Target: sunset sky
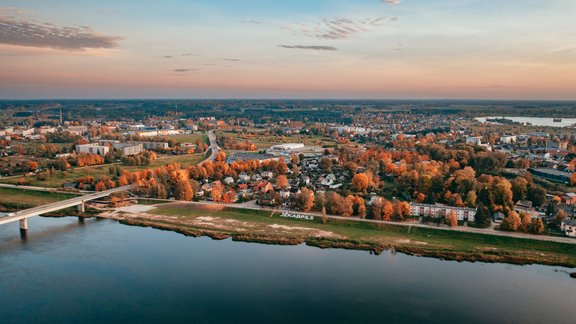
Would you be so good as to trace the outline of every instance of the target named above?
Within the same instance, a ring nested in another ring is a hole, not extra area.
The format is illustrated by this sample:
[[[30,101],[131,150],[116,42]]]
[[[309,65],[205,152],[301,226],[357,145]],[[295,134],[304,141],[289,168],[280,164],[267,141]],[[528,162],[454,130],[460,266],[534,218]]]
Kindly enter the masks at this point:
[[[576,0],[567,0],[237,0],[166,0],[162,1],[130,0],[69,1],[65,0],[0,0],[0,99],[64,98],[279,98],[460,99],[576,99]]]

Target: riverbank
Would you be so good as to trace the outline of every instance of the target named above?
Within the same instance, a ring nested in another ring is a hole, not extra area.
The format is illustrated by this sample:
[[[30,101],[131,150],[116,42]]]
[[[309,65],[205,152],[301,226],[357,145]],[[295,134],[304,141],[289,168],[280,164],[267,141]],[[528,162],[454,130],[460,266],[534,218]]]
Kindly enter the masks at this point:
[[[576,267],[576,245],[563,243],[495,236],[489,235],[386,224],[357,222],[348,220],[330,219],[324,225],[319,217],[309,220],[286,218],[277,213],[270,211],[235,208],[213,205],[172,203],[146,207],[146,211],[102,213],[101,217],[115,219],[126,225],[150,227],[177,232],[189,236],[207,236],[217,240],[229,238],[236,241],[286,245],[305,244],[322,248],[338,248],[364,250],[379,253],[385,250],[394,250],[405,254],[459,261],[523,264],[540,264],[570,267]]]

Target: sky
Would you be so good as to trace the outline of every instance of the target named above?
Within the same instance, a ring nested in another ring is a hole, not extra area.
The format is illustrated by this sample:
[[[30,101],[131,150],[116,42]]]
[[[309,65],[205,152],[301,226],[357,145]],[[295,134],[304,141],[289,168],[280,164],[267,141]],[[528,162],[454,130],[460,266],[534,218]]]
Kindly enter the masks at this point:
[[[576,0],[224,0],[101,0],[97,1],[61,0],[0,0],[0,99],[9,99],[242,98],[345,99],[475,99],[576,100]]]

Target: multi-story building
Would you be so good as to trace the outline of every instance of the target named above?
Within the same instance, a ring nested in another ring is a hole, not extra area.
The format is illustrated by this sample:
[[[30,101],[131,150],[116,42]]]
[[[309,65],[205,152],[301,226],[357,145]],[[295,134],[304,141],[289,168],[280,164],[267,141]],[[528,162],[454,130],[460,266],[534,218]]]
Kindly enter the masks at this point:
[[[141,144],[136,144],[118,143],[114,143],[113,145],[114,149],[120,151],[124,157],[125,156],[137,155],[143,152],[143,145]]]
[[[76,152],[79,153],[89,153],[101,155],[105,155],[105,154],[109,153],[109,147],[107,146],[100,145],[97,143],[89,143],[91,144],[76,145]]]
[[[414,216],[420,216],[436,218],[445,218],[450,212],[454,211],[459,221],[467,220],[468,221],[474,221],[477,210],[473,208],[457,207],[438,204],[431,205],[431,204],[410,203],[410,214]]]
[[[88,130],[86,126],[69,126],[65,128],[64,127],[63,131],[68,132],[72,135],[77,136],[81,136],[87,133]]]
[[[164,150],[169,148],[169,144],[166,142],[158,142],[138,141],[128,141],[125,143],[134,145],[141,144],[145,150]]]

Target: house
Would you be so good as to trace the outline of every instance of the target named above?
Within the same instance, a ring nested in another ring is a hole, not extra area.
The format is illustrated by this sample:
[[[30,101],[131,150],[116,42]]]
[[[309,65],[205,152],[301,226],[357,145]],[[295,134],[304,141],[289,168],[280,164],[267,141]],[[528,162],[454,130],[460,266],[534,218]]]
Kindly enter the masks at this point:
[[[226,185],[230,185],[234,183],[234,179],[233,178],[229,176],[230,177],[226,177],[223,181]]]
[[[240,180],[246,182],[250,181],[250,176],[243,172],[241,173],[240,173],[238,177],[239,179]]]
[[[504,220],[505,216],[503,212],[497,211],[499,212],[494,213],[493,218],[494,222],[496,223],[500,223]]]
[[[281,190],[279,193],[279,195],[280,197],[285,199],[289,198],[291,194],[290,190]]]
[[[262,171],[260,174],[262,178],[272,178],[274,175],[275,174],[271,171]]]
[[[325,186],[329,186],[333,185],[336,180],[336,176],[332,173],[330,173],[321,181],[321,185]]]
[[[481,145],[482,143],[482,137],[480,136],[468,136],[466,139],[466,144],[477,145]]]
[[[576,193],[575,193],[570,192],[565,194],[560,197],[562,203],[568,205],[572,205],[576,204]]]
[[[576,237],[576,220],[563,220],[561,223],[561,229],[567,236],[572,237]]]

